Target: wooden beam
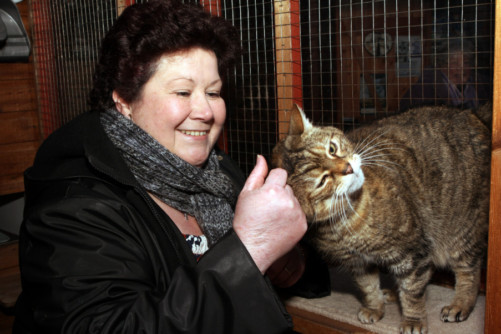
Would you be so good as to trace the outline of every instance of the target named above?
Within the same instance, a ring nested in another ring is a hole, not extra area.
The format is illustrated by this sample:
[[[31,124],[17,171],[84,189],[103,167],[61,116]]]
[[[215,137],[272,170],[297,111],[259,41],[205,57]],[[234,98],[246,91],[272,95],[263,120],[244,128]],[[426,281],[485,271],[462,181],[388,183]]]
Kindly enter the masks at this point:
[[[485,334],[494,334],[501,333],[501,264],[498,259],[501,253],[501,97],[501,1],[496,1],[495,19],[494,72],[493,103],[493,126],[492,139],[491,172],[490,206],[489,241],[487,267],[486,300],[485,321]]]
[[[117,0],[117,17],[120,16],[123,11],[126,7],[135,3],[135,0]]]
[[[33,49],[34,65],[36,69],[35,74],[39,115],[39,119],[42,137],[45,138],[61,125],[58,113],[58,96],[56,84],[57,80],[53,69],[55,68],[56,52],[54,42],[54,37],[51,14],[50,2],[41,0],[31,0],[31,15],[34,29],[33,30]]]
[[[222,13],[221,0],[201,0],[200,3],[204,8],[204,9],[210,13],[214,16],[221,16]]]
[[[294,102],[302,107],[302,88],[301,65],[300,36],[300,25],[299,1],[289,0],[274,0],[275,24],[276,65],[278,113],[278,133],[280,138],[284,137],[288,131],[289,117],[288,112],[292,109]]]

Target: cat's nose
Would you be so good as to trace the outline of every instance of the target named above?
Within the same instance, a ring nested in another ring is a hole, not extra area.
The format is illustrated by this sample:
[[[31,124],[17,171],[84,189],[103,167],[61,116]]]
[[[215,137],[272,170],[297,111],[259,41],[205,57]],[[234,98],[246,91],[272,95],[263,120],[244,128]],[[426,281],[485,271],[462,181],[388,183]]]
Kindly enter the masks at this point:
[[[345,169],[343,171],[343,175],[348,175],[353,173],[353,169],[351,165],[352,164],[347,163]]]

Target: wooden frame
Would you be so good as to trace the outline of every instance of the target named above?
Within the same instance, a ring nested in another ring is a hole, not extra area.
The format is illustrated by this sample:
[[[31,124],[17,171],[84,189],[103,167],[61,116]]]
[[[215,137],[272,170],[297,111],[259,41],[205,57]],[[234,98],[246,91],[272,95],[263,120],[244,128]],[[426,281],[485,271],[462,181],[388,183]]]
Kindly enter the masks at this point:
[[[495,29],[494,70],[493,109],[493,114],[491,168],[490,216],[489,235],[489,243],[487,267],[486,300],[485,323],[485,334],[496,334],[501,332],[501,266],[498,258],[501,254],[501,101],[500,97],[501,91],[501,1],[496,1]]]
[[[292,108],[294,103],[302,106],[302,87],[300,41],[299,18],[299,1],[281,0],[274,0],[275,29],[276,77],[276,84],[278,107],[278,132],[279,136],[285,135],[288,131],[289,117],[288,113]]]
[[[121,14],[126,7],[135,3],[135,0],[117,0],[117,17]]]

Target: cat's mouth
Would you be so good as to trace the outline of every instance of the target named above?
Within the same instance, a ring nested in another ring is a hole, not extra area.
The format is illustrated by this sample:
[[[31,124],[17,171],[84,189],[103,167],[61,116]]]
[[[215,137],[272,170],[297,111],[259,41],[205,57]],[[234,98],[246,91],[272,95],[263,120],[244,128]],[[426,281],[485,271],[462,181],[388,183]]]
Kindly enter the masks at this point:
[[[351,173],[343,176],[341,186],[335,191],[340,195],[343,193],[350,195],[360,190],[364,182],[365,178],[363,172],[361,168],[361,159],[358,154],[354,154],[350,162],[350,165],[352,169]]]
[[[355,173],[348,175],[350,178],[350,183],[346,191],[346,192],[349,196],[358,191],[362,188],[364,181],[365,180],[364,175],[361,169],[358,169]]]

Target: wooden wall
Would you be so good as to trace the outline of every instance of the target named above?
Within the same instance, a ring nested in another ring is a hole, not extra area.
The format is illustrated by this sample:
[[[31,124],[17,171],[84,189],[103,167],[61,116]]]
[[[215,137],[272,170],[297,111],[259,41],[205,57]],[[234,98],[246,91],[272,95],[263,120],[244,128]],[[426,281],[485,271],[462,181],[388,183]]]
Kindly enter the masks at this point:
[[[32,164],[35,153],[41,141],[33,60],[33,55],[30,55],[29,63],[0,63],[0,195],[24,192],[23,177],[23,171]],[[29,7],[28,0],[24,0],[17,4],[29,37],[31,38],[31,32],[29,18]]]

